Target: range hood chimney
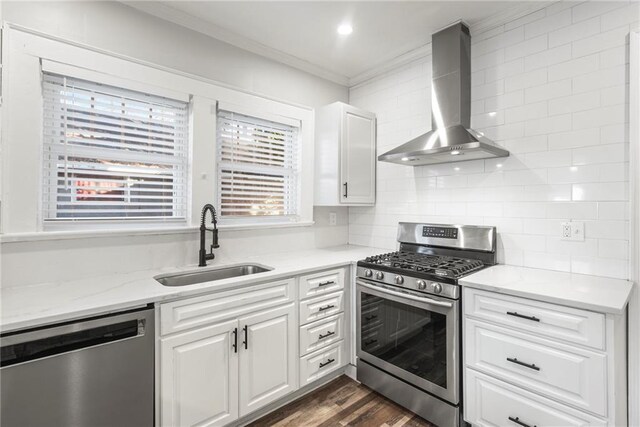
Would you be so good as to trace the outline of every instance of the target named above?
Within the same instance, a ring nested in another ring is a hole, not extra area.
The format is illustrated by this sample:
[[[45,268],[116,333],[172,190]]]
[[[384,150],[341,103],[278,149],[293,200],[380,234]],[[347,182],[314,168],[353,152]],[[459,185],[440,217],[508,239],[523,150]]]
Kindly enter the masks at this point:
[[[509,152],[498,146],[478,132],[470,129],[470,92],[471,88],[470,57],[470,29],[461,21],[432,35],[432,130],[379,156],[377,160],[412,166],[436,164],[508,156]]]

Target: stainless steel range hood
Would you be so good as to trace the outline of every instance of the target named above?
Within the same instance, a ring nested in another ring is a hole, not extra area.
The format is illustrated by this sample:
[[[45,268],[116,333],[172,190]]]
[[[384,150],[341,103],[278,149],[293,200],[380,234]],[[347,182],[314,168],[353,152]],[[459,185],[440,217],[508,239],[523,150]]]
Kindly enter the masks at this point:
[[[432,35],[432,130],[398,147],[379,156],[377,160],[413,166],[445,163],[508,156],[509,152],[495,144],[480,133],[470,129],[470,91],[471,87],[470,64],[470,34],[467,26],[460,22]]]

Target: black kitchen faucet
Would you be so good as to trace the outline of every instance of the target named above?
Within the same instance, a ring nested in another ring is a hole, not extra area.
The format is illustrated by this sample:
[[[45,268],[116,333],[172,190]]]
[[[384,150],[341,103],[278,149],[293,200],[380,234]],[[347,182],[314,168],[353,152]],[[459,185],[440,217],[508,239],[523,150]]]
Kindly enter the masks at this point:
[[[199,262],[200,267],[207,266],[206,261],[214,259],[216,255],[212,252],[214,248],[219,248],[218,239],[218,235],[216,211],[212,204],[205,204],[202,210],[200,229],[200,239]],[[206,252],[205,247],[205,231],[212,231],[212,242],[209,253]],[[208,211],[211,212],[213,229],[205,227],[205,223],[206,215]]]

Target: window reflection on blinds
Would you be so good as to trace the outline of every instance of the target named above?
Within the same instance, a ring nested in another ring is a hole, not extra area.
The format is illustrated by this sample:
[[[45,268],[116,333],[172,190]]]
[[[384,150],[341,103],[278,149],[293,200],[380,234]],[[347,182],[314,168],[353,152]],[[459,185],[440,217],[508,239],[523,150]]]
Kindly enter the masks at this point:
[[[298,127],[283,124],[228,111],[218,110],[218,134],[218,202],[221,217],[277,216],[296,216],[298,212],[298,175],[299,171],[298,158]]]
[[[187,103],[49,73],[43,73],[44,123],[44,166],[43,205],[45,221],[137,219],[166,220],[185,219],[187,206],[188,110]]]

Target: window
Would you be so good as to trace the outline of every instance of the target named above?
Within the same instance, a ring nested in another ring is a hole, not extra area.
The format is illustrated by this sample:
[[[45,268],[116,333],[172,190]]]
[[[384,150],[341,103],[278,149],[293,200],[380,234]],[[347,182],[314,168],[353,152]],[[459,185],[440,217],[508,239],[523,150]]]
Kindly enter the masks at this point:
[[[50,73],[43,73],[44,127],[43,219],[45,223],[100,220],[127,222],[134,220],[168,221],[187,220],[188,103]]]
[[[277,220],[294,221],[298,219],[298,178],[299,170],[298,151],[299,127],[223,110],[218,110],[217,136],[218,203],[221,219],[255,220],[259,216],[261,221]]]

